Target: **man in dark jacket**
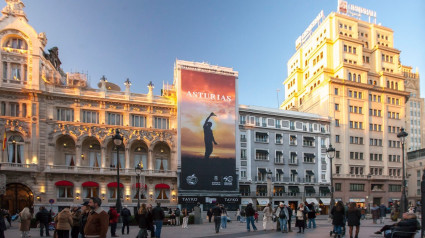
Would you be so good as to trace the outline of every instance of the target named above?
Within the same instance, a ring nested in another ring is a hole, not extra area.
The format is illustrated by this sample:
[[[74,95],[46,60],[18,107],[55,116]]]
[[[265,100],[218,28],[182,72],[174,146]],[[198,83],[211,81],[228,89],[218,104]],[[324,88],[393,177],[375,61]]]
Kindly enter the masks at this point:
[[[221,221],[221,215],[222,211],[221,207],[220,207],[218,202],[216,202],[216,204],[214,208],[212,210],[212,214],[214,217],[215,229],[216,233],[220,233],[219,232]]]
[[[402,220],[399,222],[392,225],[386,225],[374,234],[381,234],[383,231],[384,233],[385,238],[408,238],[412,237],[412,234],[405,232],[415,232],[420,229],[420,225],[415,214],[411,213],[403,213]]]
[[[253,208],[252,203],[249,203],[245,209],[246,216],[247,222],[247,230],[249,233],[250,229],[250,222],[252,226],[255,232],[257,229],[254,223],[254,219],[255,211]]]
[[[288,211],[289,216],[287,220],[288,228],[288,232],[292,232],[291,226],[291,222],[293,213],[293,211],[289,205],[288,207],[285,203],[285,205]]]
[[[43,231],[45,228],[46,232],[46,236],[49,236],[49,221],[51,220],[50,215],[50,214],[44,206],[43,206],[39,208],[39,212],[36,215],[36,219],[40,224],[40,236],[43,236]]]
[[[80,225],[80,233],[82,238],[84,238],[84,228],[87,221],[90,210],[89,203],[88,201],[87,201],[83,203],[81,209],[81,214],[79,223]]]
[[[308,216],[308,227],[309,229],[312,228],[312,224],[313,224],[313,228],[316,228],[316,224],[315,217],[316,219],[316,214],[314,206],[314,202],[313,202],[307,206],[309,210],[308,211],[307,218]]]
[[[162,226],[163,224],[163,220],[165,216],[163,209],[159,206],[162,204],[158,203],[157,204],[157,205],[154,209],[153,207],[152,214],[153,220],[156,227],[155,232],[155,236],[156,238],[160,238]]]
[[[386,210],[387,210],[385,205],[383,204],[382,203],[379,207],[380,213],[380,224],[383,224],[386,216]]]
[[[121,212],[122,220],[123,224],[122,229],[122,235],[124,235],[124,232],[126,226],[127,228],[127,234],[129,234],[129,225],[130,221],[131,213],[126,204]]]

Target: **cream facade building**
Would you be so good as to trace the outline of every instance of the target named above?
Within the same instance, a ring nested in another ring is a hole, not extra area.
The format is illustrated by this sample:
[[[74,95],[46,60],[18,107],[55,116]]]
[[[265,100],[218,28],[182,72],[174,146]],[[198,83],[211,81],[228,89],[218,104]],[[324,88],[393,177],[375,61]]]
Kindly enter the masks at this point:
[[[421,203],[421,186],[422,178],[424,174],[425,166],[425,149],[419,149],[421,150],[411,151],[407,153],[407,181],[408,190],[407,191],[407,197],[409,205],[414,206]]]
[[[418,71],[413,72],[411,67],[406,66],[402,66],[402,71],[405,78],[406,91],[410,93],[409,101],[406,105],[406,130],[409,134],[406,140],[406,147],[405,147],[407,151],[415,151],[420,149],[425,148],[425,143],[424,138],[425,134],[424,126],[425,128],[425,120],[420,117],[424,115],[425,106],[424,99],[420,97],[420,79]]]
[[[165,206],[171,207],[177,205],[177,141],[176,101],[173,89],[164,89],[162,96],[153,95],[153,85],[149,82],[147,94],[137,94],[130,91],[131,83],[128,79],[124,82],[125,90],[121,91],[120,87],[107,81],[105,77],[100,80],[98,89],[90,88],[84,74],[62,72],[57,48],[45,49],[47,41],[46,33],[38,33],[28,23],[21,1],[6,0],[7,5],[3,8],[0,20],[1,58],[0,79],[0,132],[5,143],[0,153],[0,173],[2,177],[1,207],[14,211],[22,209],[26,206],[37,208],[41,205],[51,207],[55,211],[62,206],[73,204],[79,204],[93,196],[102,197],[104,207],[115,205],[117,189],[121,188],[123,205],[136,206],[138,197],[145,203],[161,202]],[[124,144],[118,150],[111,139],[117,128],[124,138]],[[140,181],[136,180],[135,165],[143,163],[144,168]],[[117,185],[117,168],[120,168],[121,185]],[[141,192],[137,195],[137,187],[141,188]]]
[[[336,157],[333,161],[333,174],[336,200],[357,202],[361,207],[375,203],[379,204],[399,200],[401,196],[401,181],[402,175],[401,166],[401,143],[396,134],[405,126],[405,107],[409,94],[405,88],[404,77],[399,59],[400,51],[394,47],[394,32],[390,28],[367,22],[339,13],[332,13],[320,20],[317,27],[303,44],[297,45],[296,52],[287,63],[288,76],[284,82],[286,99],[281,105],[282,109],[314,113],[331,118],[331,143],[336,150]]]

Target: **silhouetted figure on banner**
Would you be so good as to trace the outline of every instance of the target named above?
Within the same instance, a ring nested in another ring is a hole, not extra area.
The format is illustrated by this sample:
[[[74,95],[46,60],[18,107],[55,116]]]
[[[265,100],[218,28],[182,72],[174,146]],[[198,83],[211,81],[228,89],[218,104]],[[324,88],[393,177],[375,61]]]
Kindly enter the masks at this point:
[[[212,122],[209,122],[210,117],[212,116],[216,116],[212,111],[205,121],[204,126],[203,124],[204,133],[205,151],[205,159],[209,159],[210,156],[213,151],[213,142],[216,146],[217,144],[217,142],[215,141],[211,127],[212,127]]]

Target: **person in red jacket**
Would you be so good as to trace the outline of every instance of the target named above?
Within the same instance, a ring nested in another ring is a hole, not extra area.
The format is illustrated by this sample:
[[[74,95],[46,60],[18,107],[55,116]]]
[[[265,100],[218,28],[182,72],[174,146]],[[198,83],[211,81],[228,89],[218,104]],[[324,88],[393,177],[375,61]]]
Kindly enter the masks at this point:
[[[116,209],[114,205],[113,208],[112,206],[108,212],[109,216],[109,221],[111,228],[111,237],[119,237],[116,234],[116,229],[118,221],[119,214],[118,214]]]

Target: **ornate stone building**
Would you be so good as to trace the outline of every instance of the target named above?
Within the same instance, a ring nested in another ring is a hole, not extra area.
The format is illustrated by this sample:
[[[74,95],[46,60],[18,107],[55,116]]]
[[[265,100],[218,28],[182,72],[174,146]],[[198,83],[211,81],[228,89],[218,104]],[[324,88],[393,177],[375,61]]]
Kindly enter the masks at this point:
[[[54,212],[62,206],[81,203],[90,197],[97,196],[103,199],[103,206],[115,205],[117,188],[121,188],[122,202],[130,207],[137,205],[137,199],[140,195],[141,202],[159,202],[168,207],[177,205],[176,105],[174,89],[164,89],[161,96],[153,95],[153,84],[149,82],[147,94],[130,93],[131,82],[127,79],[124,91],[103,76],[98,85],[99,89],[92,88],[88,85],[86,75],[77,73],[65,73],[61,68],[58,48],[46,49],[47,39],[45,33],[38,33],[29,25],[23,9],[24,5],[20,0],[6,0],[7,6],[3,8],[0,23],[1,55],[0,76],[0,132],[4,140],[0,156],[0,174],[6,175],[6,189],[0,191],[1,207],[11,210],[21,209],[26,206],[51,206]],[[118,128],[124,139],[124,144],[117,149],[112,138]],[[143,163],[144,169],[140,181],[136,180],[135,165]],[[117,185],[117,167],[120,168],[121,185]],[[138,195],[138,186],[142,191]]]

